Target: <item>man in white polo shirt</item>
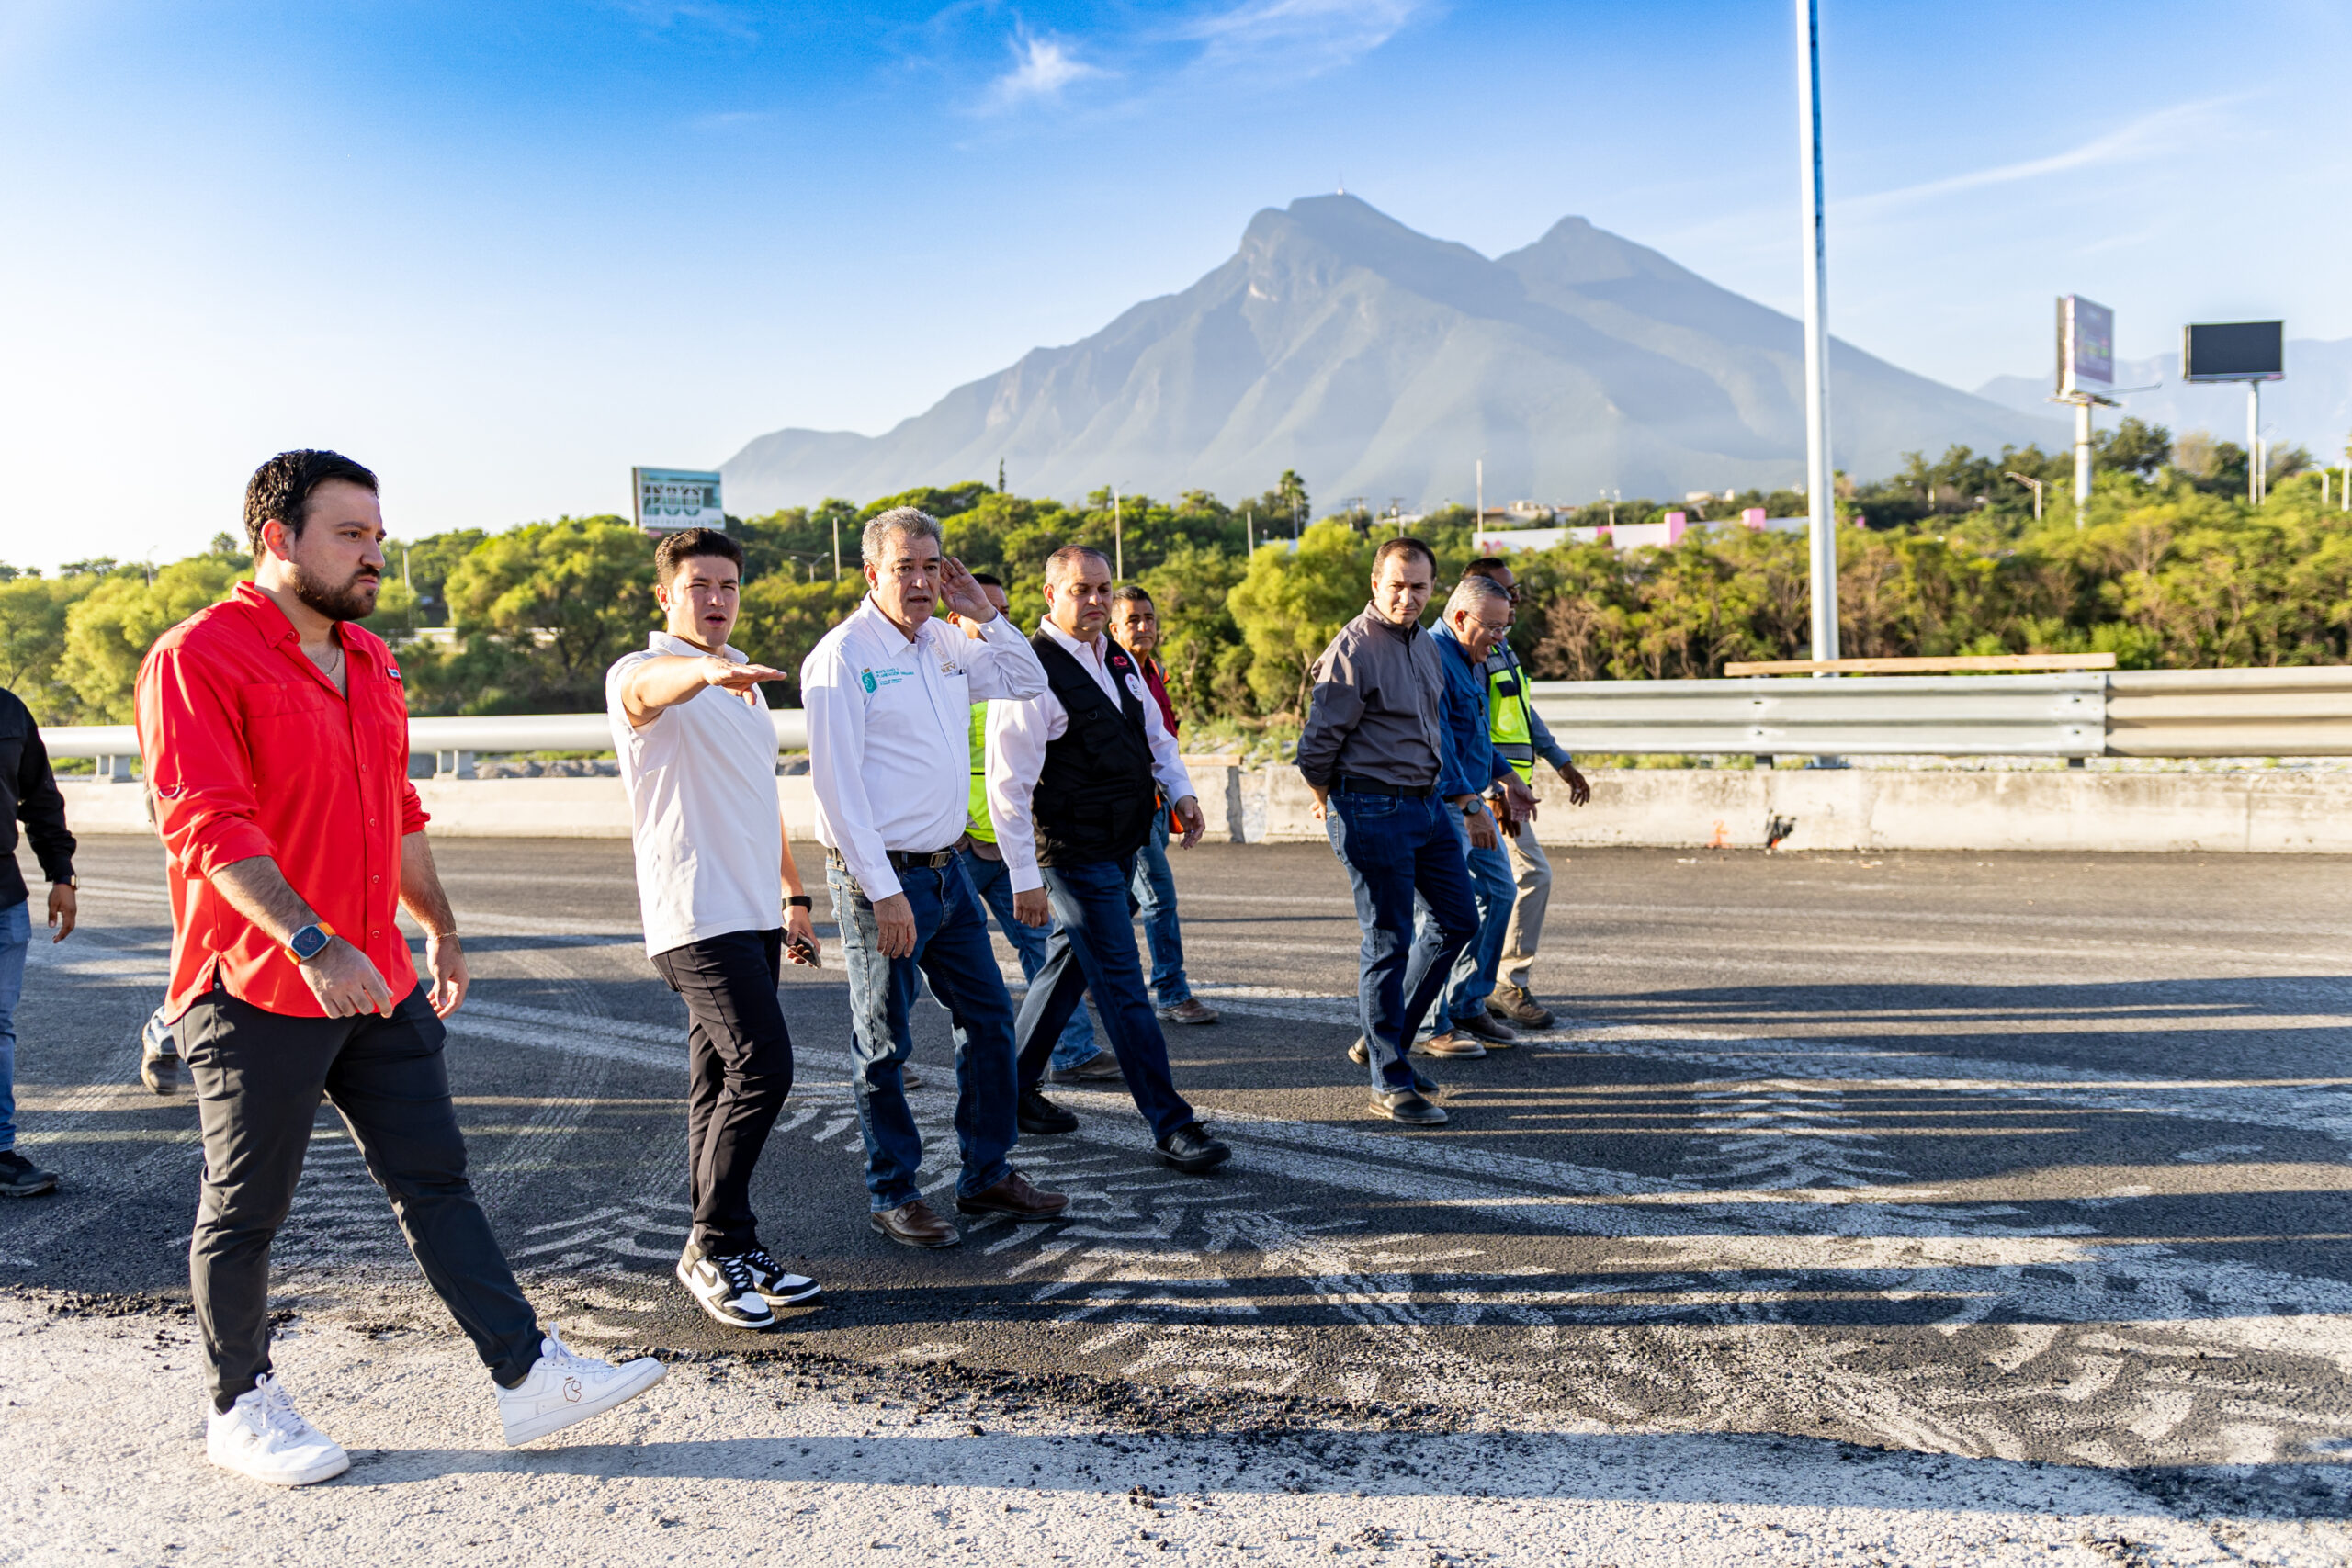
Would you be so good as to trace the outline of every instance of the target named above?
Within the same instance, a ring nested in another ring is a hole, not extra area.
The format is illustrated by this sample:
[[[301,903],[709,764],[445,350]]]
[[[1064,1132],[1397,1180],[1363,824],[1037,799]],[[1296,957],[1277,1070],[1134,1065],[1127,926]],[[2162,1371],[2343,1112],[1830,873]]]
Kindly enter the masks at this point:
[[[676,1272],[701,1305],[718,1322],[751,1330],[773,1326],[775,1307],[813,1302],[818,1284],[784,1269],[761,1244],[749,1193],[753,1168],[793,1082],[792,1045],[777,996],[783,954],[809,966],[819,962],[809,908],[782,821],[775,783],[776,735],[758,684],[786,677],[727,646],[738,615],[742,551],[725,533],[695,527],[666,535],[656,550],[656,595],[666,626],[612,666],[606,679],[608,715],[631,809],[636,868],[647,947],[655,968],[688,1006],[690,1058],[688,1131],[692,1230]]]
[[[944,557],[937,521],[913,507],[881,513],[865,525],[861,548],[870,594],[808,655],[800,670],[819,837],[829,848],[827,874],[850,983],[856,1064],[854,1088],[865,1138],[871,1226],[902,1246],[944,1248],[962,1240],[954,1224],[929,1207],[917,1182],[923,1152],[900,1076],[911,1042],[908,1017],[923,979],[958,1029],[956,1120],[961,1162],[955,1205],[959,1213],[1023,1221],[1057,1218],[1069,1199],[1035,1189],[1009,1162],[1017,1135],[1012,1008],[987,932],[987,915],[959,857],[968,813],[969,712],[975,701],[1032,699],[1047,687],[1038,658],[959,562]],[[933,617],[949,608],[978,628],[975,637]]]

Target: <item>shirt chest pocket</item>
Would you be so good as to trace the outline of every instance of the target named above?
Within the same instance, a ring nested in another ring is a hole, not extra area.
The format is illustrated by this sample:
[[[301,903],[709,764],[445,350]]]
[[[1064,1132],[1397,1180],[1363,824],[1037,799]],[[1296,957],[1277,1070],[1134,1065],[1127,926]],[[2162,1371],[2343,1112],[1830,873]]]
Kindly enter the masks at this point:
[[[332,755],[349,751],[348,722],[343,705],[311,684],[288,682],[247,683],[240,687],[240,705],[243,714],[246,743],[259,784],[289,781],[297,772]]]

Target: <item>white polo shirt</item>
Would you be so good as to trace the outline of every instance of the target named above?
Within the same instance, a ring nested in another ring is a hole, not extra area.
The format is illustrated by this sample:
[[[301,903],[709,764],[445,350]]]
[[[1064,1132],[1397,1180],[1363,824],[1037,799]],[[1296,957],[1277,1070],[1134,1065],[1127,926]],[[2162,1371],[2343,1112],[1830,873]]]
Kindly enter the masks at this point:
[[[656,714],[642,729],[629,723],[619,691],[623,673],[649,659],[669,655],[706,657],[702,648],[659,631],[650,634],[648,649],[624,655],[607,671],[605,687],[610,725],[631,812],[637,880],[648,953],[654,955],[714,935],[782,928],[782,834],[775,774],[778,748],[773,720],[758,689],[739,695],[713,686]],[[729,646],[718,655],[738,664],[749,660]]]
[[[1001,614],[989,620],[977,640],[941,618],[927,619],[911,640],[875,607],[870,594],[849,617],[827,634],[805,660],[800,671],[819,839],[835,851],[869,900],[887,898],[901,889],[885,852],[932,852],[953,846],[965,832],[969,809],[971,705],[988,699],[1027,700],[1046,690],[1046,674],[1028,641]]]

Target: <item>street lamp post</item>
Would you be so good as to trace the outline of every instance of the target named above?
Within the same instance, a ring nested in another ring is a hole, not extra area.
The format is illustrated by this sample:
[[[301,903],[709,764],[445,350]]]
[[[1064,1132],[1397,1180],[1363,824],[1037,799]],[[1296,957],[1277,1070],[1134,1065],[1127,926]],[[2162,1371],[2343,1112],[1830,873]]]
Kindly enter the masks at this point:
[[[1795,0],[1799,33],[1798,102],[1801,156],[1801,202],[1804,229],[1804,297],[1812,659],[1824,661],[1838,658],[1836,516],[1829,422],[1828,345],[1826,320],[1826,236],[1820,131],[1817,0]]]

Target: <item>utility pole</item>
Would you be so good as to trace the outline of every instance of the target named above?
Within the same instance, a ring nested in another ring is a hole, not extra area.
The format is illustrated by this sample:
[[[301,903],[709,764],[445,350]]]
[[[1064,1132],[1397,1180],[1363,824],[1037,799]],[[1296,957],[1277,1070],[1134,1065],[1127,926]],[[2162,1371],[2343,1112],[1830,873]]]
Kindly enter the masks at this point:
[[[1124,581],[1123,531],[1122,527],[1118,492],[1114,487],[1112,491],[1114,534],[1114,580]]]
[[[832,577],[837,580],[841,573],[840,515],[838,508],[832,508],[829,514],[831,520],[832,563]]]
[[[2004,476],[2030,488],[2033,498],[2033,516],[2038,523],[2042,517],[2042,496],[2044,480],[2008,470]],[[2079,527],[2079,507],[2077,523]]]
[[[1828,344],[1826,319],[1826,233],[1820,129],[1817,0],[1795,0],[1798,38],[1798,105],[1801,160],[1801,202],[1804,229],[1804,288],[1811,622],[1811,658],[1821,660],[1838,658],[1836,514],[1829,422]]]
[[[1483,502],[1483,457],[1476,460],[1476,510],[1474,519],[1474,530],[1483,527],[1484,512]]]
[[[1245,560],[1254,555],[1254,511],[1245,510]]]
[[[2248,379],[2248,404],[2247,449],[2249,468],[2248,497],[2250,504],[2259,507],[2266,498],[2267,489],[2259,433],[2259,379]]]

